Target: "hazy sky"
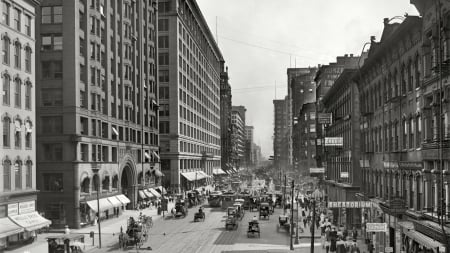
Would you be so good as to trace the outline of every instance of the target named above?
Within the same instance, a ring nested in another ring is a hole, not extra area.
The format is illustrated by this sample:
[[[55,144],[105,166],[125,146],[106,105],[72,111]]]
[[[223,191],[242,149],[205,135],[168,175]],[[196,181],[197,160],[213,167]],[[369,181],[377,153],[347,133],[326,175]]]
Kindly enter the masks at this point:
[[[273,153],[273,102],[276,84],[276,99],[282,99],[287,93],[287,77],[286,72],[288,67],[305,67],[334,62],[337,56],[348,54],[360,55],[364,43],[374,34],[379,41],[383,27],[383,17],[391,18],[395,16],[403,16],[406,12],[410,15],[419,15],[414,7],[409,0],[272,0],[197,0],[204,16],[213,34],[218,36],[218,43],[229,69],[230,82],[232,89],[233,105],[244,105],[247,109],[246,124],[255,126],[254,141],[262,146],[262,154],[266,157]]]

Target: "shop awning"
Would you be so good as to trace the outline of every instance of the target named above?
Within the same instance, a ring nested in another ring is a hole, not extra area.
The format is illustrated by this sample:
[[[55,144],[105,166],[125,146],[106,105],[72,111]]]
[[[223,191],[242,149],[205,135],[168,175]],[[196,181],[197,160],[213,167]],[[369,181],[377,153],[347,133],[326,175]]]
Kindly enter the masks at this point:
[[[159,169],[155,169],[153,172],[155,176],[160,177],[164,176],[164,175]]]
[[[407,230],[412,230],[414,229],[414,225],[413,222],[409,221],[399,221],[397,224],[401,227],[405,228]]]
[[[102,198],[98,200],[100,201],[99,202],[98,204],[96,200],[87,201],[87,205],[95,212],[99,211],[98,210],[97,208],[99,203],[100,212],[101,211],[107,210],[113,208],[114,206],[106,199],[108,198]]]
[[[209,178],[210,177],[206,172],[202,171],[199,171],[197,172],[203,176],[203,178]]]
[[[119,195],[114,196],[117,198],[118,198],[119,201],[124,205],[125,205],[131,202],[125,195],[121,194]]]
[[[202,171],[196,171],[191,172],[182,172],[181,174],[189,181],[194,181],[204,179],[206,177],[210,177],[207,174]]]
[[[147,197],[151,199],[154,199],[158,196],[156,196],[149,191],[149,190],[146,189],[143,191]]]
[[[157,186],[159,187],[155,187],[155,191],[156,190],[160,193],[167,194],[167,193],[166,189],[162,186]]]
[[[0,218],[0,238],[2,238],[15,234],[19,233],[24,231],[24,229],[9,219],[10,218],[4,217],[6,218]]]
[[[117,198],[113,196],[114,197],[108,197],[107,199],[114,207],[118,207],[122,206],[122,204]]]
[[[428,248],[435,249],[441,247],[445,247],[443,244],[436,240],[426,235],[421,233],[414,230],[410,230],[405,232],[406,236],[407,236],[420,244]]]
[[[227,173],[220,168],[217,168],[213,170],[213,175],[223,175]]]
[[[145,193],[143,190],[139,190],[138,192],[140,199],[145,199],[149,198]]]
[[[51,224],[51,221],[46,219],[36,212],[30,212],[32,213],[18,214],[20,215],[9,216],[10,219],[15,223],[23,228],[27,231],[33,231],[49,225]]]
[[[161,196],[155,189],[151,188],[149,188],[148,191],[149,191],[158,198],[162,197]]]

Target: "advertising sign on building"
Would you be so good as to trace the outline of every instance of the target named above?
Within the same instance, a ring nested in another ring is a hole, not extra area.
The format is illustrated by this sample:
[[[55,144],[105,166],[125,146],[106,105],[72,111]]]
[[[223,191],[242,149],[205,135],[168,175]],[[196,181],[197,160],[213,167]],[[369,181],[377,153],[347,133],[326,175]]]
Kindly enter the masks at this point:
[[[387,223],[366,223],[366,231],[369,232],[386,232],[387,230]]]
[[[310,168],[310,174],[321,173],[325,173],[325,168],[321,167],[323,168]]]
[[[35,211],[35,201],[26,201],[28,202],[23,202],[19,203],[19,214],[21,214],[33,212]]]
[[[18,203],[14,203],[12,204],[8,204],[8,216],[15,215],[19,214],[18,213],[19,208]]]
[[[324,144],[326,146],[337,146],[342,147],[343,145],[343,137],[325,137]]]
[[[385,253],[392,253],[393,251],[393,247],[385,247]]]
[[[340,201],[336,202],[330,201],[328,203],[328,208],[369,208],[372,206],[372,202],[368,201]]]
[[[317,119],[318,117],[318,123],[321,124],[331,124],[332,120],[332,114],[330,113],[318,113]]]
[[[341,172],[340,175],[341,178],[349,178],[349,172]]]

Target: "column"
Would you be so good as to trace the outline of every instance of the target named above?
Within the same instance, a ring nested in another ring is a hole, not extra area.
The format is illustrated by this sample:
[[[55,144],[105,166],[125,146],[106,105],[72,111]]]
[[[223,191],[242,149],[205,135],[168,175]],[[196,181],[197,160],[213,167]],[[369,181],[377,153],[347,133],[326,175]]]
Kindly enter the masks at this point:
[[[430,206],[429,201],[430,196],[429,195],[429,183],[426,173],[424,176],[423,189],[424,207],[425,210],[429,210]]]
[[[80,182],[79,167],[78,169],[79,164],[73,164],[73,191],[74,201],[73,199],[74,207],[73,217],[74,217],[73,223],[71,226],[72,228],[79,229],[81,220],[80,213]]]

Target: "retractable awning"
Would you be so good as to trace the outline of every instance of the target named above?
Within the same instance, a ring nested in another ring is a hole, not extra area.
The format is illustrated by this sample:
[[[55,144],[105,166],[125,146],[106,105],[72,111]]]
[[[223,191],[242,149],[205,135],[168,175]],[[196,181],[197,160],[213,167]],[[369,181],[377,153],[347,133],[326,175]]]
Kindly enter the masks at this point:
[[[203,179],[210,176],[207,175],[207,174],[202,171],[196,171],[192,172],[182,172],[181,174],[189,181],[194,181]]]
[[[122,194],[114,196],[124,205],[125,205],[131,202],[125,195]]]
[[[24,231],[24,228],[21,227],[15,223],[10,219],[7,217],[3,218],[0,218],[0,238],[2,238],[15,234],[19,233]]]
[[[165,175],[158,169],[154,169],[156,170],[153,170],[154,175],[158,177],[161,177]]]
[[[223,175],[227,173],[220,168],[217,168],[213,170],[213,175]]]
[[[15,223],[26,230],[27,231],[33,231],[49,225],[51,224],[51,221],[46,219],[36,212],[30,212],[32,213],[18,214],[20,215],[9,216],[10,219]]]
[[[98,212],[98,204],[99,204],[100,210],[101,211],[107,210],[113,208],[114,206],[106,199],[108,198],[101,198],[103,199],[99,199],[99,203],[98,202],[97,204],[97,200],[92,200],[87,202],[87,204],[94,212]]]
[[[139,196],[141,199],[145,199],[149,198],[145,193],[143,190],[139,190],[138,192]]]
[[[158,198],[162,197],[161,196],[155,189],[151,188],[149,188],[148,191],[149,191]]]
[[[107,199],[114,207],[118,207],[122,206],[122,204],[117,198],[113,196],[114,197],[108,197]]]
[[[429,248],[436,249],[436,248],[445,247],[443,244],[436,240],[426,235],[421,233],[414,230],[408,230],[410,231],[405,231],[405,235],[412,239],[420,244]]]
[[[155,195],[151,193],[148,189],[145,189],[143,192],[145,193],[147,197],[151,199],[155,199],[157,197]]]
[[[162,186],[157,186],[159,187],[155,187],[155,191],[156,190],[160,193],[167,194],[167,193],[166,189]]]

